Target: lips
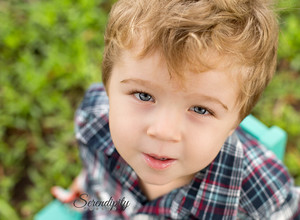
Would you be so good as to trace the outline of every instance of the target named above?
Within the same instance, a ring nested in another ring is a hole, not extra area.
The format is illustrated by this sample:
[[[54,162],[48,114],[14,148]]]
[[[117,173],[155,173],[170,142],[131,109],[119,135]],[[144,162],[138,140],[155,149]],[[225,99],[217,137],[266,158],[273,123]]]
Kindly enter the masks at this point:
[[[143,156],[145,161],[148,166],[154,169],[161,170],[165,169],[171,166],[176,160],[177,159],[171,158],[166,157],[168,156],[160,156],[153,154],[147,154],[143,153]]]

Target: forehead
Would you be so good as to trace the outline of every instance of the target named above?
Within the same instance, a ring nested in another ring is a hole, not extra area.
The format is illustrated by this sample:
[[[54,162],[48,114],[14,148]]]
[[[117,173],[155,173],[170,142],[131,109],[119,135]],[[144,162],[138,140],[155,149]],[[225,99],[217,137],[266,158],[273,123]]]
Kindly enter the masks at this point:
[[[118,63],[121,65],[129,67],[134,68],[144,69],[144,73],[151,69],[150,71],[161,72],[163,68],[166,73],[164,76],[168,76],[169,80],[171,80],[173,84],[175,84],[185,90],[189,87],[189,84],[194,84],[193,78],[194,78],[204,73],[213,71],[222,72],[218,77],[227,77],[234,82],[238,81],[237,79],[237,75],[239,71],[239,64],[235,64],[235,59],[229,56],[225,55],[221,55],[214,51],[203,52],[201,56],[201,60],[194,59],[190,60],[184,60],[180,63],[177,63],[176,66],[172,66],[172,61],[166,59],[166,56],[159,49],[145,52],[141,41],[137,41],[134,47],[132,47],[129,49],[122,49],[120,55],[115,64]],[[163,77],[163,75],[159,75],[158,79]]]
[[[158,50],[146,56],[140,57],[138,51],[134,50],[123,50],[119,60],[116,64],[119,68],[118,74],[121,76],[121,80],[134,79],[134,83],[138,83],[144,81],[144,83],[139,83],[151,87],[154,85],[162,92],[172,91],[179,95],[189,95],[194,94],[195,97],[200,94],[204,97],[216,97],[224,102],[228,102],[231,109],[235,106],[239,90],[238,85],[232,78],[232,74],[227,69],[218,67],[214,69],[209,69],[198,72],[191,71],[191,68],[187,68],[179,75],[169,70],[168,63]]]

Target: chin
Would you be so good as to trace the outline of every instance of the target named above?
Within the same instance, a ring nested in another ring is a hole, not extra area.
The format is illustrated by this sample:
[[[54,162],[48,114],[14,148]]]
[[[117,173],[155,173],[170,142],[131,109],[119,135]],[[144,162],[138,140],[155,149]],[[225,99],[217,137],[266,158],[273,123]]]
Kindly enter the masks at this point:
[[[138,175],[141,180],[145,183],[153,185],[164,185],[169,183],[173,180],[172,179],[168,177],[167,178],[165,174],[141,174],[143,175]]]

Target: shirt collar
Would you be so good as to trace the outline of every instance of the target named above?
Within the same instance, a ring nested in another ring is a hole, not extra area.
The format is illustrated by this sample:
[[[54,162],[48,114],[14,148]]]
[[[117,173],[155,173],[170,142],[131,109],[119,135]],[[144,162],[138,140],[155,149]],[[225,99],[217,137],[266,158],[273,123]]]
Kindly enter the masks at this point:
[[[220,217],[220,219],[225,216],[236,216],[237,214],[241,190],[243,169],[243,150],[242,145],[235,133],[227,138],[221,149],[221,150],[212,163],[202,170],[197,173],[191,184],[181,189],[178,194],[178,199],[174,199],[172,206],[179,211],[176,213],[170,213],[183,218],[185,216],[190,213],[198,219],[214,219]],[[177,201],[181,201],[180,205]],[[171,216],[177,218],[177,216]]]

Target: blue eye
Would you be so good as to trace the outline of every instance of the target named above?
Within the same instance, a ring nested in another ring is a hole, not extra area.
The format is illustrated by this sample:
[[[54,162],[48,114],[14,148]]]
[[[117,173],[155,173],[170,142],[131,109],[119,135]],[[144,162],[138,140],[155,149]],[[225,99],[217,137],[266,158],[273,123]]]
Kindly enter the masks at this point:
[[[198,114],[204,115],[209,114],[209,111],[204,108],[197,106],[195,106],[190,109]]]
[[[147,93],[141,92],[138,92],[134,93],[135,97],[142,101],[146,102],[151,101],[153,100],[152,96]]]

